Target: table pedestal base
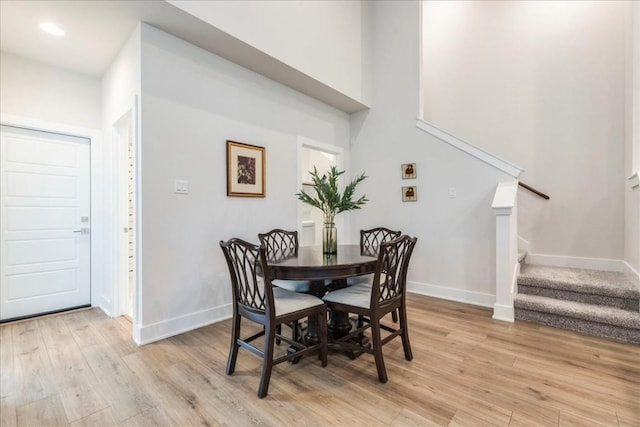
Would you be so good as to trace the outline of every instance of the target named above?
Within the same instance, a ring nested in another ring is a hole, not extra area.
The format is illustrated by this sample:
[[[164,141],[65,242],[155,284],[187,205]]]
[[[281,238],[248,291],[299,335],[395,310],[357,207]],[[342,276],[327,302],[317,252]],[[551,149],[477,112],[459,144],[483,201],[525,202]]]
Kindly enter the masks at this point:
[[[343,312],[331,311],[328,326],[328,334],[329,341],[342,337],[348,334],[353,328],[357,327],[358,318],[349,319],[349,313]],[[317,297],[322,298],[328,290],[336,290],[346,287],[346,280],[342,279],[333,282],[326,287],[324,281],[311,281],[308,293]],[[303,331],[301,336],[307,345],[314,345],[320,342],[319,329],[317,318],[308,318],[306,330],[301,324]],[[360,335],[349,340],[353,343],[364,348],[370,348],[371,344],[369,338],[364,335]],[[343,352],[353,359],[359,356],[361,352],[346,351],[336,346],[329,345],[330,349],[336,349]],[[287,351],[291,353],[295,352],[295,347],[290,347]],[[296,363],[299,359],[292,359],[292,363]]]

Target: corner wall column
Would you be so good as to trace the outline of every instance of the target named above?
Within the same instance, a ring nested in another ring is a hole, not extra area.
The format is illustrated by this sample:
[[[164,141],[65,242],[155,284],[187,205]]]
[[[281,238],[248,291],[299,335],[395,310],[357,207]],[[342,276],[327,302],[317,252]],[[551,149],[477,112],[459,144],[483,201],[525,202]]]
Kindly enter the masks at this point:
[[[518,239],[517,224],[517,206],[516,199],[518,183],[516,179],[512,182],[504,182],[498,184],[492,205],[496,219],[496,289],[493,319],[514,322],[513,298],[515,293],[515,282],[520,269],[517,260],[517,243]]]

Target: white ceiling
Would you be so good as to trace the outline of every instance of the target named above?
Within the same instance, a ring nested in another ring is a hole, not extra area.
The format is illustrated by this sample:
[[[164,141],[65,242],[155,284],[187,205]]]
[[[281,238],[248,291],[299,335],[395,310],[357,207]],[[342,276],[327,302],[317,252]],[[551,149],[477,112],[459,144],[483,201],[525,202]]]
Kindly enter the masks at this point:
[[[163,0],[0,0],[0,50],[55,66],[101,77],[136,27],[138,22],[142,21],[299,91],[348,113],[366,108],[363,104],[327,86],[255,48],[209,25]],[[51,36],[38,28],[41,21],[53,21],[67,33],[61,37]]]
[[[0,0],[0,50],[52,65],[96,76],[101,76],[135,28],[146,7],[161,2],[151,1],[64,1],[58,0],[36,1]],[[54,22],[67,33],[61,37],[50,35],[39,29],[38,24],[44,21]]]

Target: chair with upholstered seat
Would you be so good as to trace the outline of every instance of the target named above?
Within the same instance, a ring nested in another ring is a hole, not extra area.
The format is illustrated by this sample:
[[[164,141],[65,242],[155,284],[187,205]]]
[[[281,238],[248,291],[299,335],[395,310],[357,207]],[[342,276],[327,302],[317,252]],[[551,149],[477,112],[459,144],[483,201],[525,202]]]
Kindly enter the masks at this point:
[[[372,229],[364,230],[360,230],[360,248],[362,253],[374,256],[378,255],[380,245],[385,242],[401,236],[401,230],[396,231],[383,227],[378,227]],[[351,286],[364,283],[372,284],[373,274],[366,275],[351,277],[347,278],[347,286]],[[392,313],[392,319],[394,322],[398,322],[397,312],[394,310]]]
[[[228,265],[233,293],[233,312],[231,345],[226,370],[227,376],[234,373],[239,347],[243,347],[262,358],[262,369],[258,393],[261,398],[267,395],[271,373],[273,365],[304,356],[306,353],[319,352],[322,366],[327,366],[327,325],[326,306],[322,300],[311,295],[289,291],[272,285],[271,275],[267,261],[265,247],[254,245],[240,239],[235,238],[225,242],[220,240],[220,245]],[[296,321],[311,316],[317,317],[320,334],[320,342],[314,345],[306,345],[298,341],[283,336],[276,330],[280,324]],[[242,318],[264,325],[261,331],[246,338],[241,338],[241,322]],[[275,339],[284,341],[294,348],[296,352],[289,352],[274,358]],[[264,336],[263,350],[255,347],[251,342]]]
[[[377,270],[374,274],[373,285],[365,284],[360,284],[344,288],[327,294],[323,298],[331,310],[357,314],[364,320],[363,324],[342,337],[334,339],[331,343],[344,350],[356,353],[366,352],[374,355],[379,379],[382,383],[387,381],[387,375],[382,352],[382,346],[397,336],[401,337],[404,351],[405,359],[409,361],[413,358],[408,335],[405,296],[407,272],[411,256],[417,240],[406,235],[397,238],[381,244],[379,249]],[[367,329],[371,329],[371,336],[372,346],[368,348],[354,343],[352,338],[359,336]],[[397,309],[399,313],[399,327],[392,327],[381,323],[382,317]],[[380,334],[382,330],[390,333],[384,337]]]
[[[374,256],[378,255],[380,245],[385,242],[401,236],[401,231],[394,231],[384,227],[378,227],[367,230],[360,230],[360,249],[363,254]],[[368,274],[370,275],[357,276],[347,278],[347,285],[350,286],[362,283],[371,283],[373,274]]]
[[[266,233],[259,233],[258,237],[261,243],[266,249],[266,254],[269,259],[285,259],[291,257],[296,257],[298,254],[299,243],[297,231],[289,231],[281,229],[274,229]],[[310,282],[305,280],[290,280],[272,279],[272,285],[294,292],[308,292],[310,288]],[[292,330],[292,335],[294,340],[299,340],[299,327],[297,319],[289,325]],[[281,333],[280,328],[277,333]],[[279,344],[278,340],[275,344]]]
[[[266,249],[266,254],[269,259],[285,259],[291,257],[296,257],[298,254],[299,243],[297,231],[289,231],[281,229],[274,229],[266,233],[259,233],[258,237],[261,243]],[[309,281],[303,280],[287,280],[273,279],[273,285],[292,291],[299,292],[308,292],[310,287]]]

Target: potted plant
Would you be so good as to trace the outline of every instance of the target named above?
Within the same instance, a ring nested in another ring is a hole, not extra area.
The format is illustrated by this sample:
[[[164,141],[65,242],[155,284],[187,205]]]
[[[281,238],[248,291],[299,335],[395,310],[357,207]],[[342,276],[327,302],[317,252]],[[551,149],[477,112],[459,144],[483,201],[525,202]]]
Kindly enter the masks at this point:
[[[337,252],[337,232],[334,221],[336,215],[342,212],[361,208],[368,200],[365,194],[356,200],[353,200],[354,193],[357,185],[368,177],[363,173],[357,177],[346,186],[342,195],[338,189],[338,177],[346,172],[340,171],[333,165],[328,172],[320,177],[315,165],[313,171],[309,171],[311,176],[315,192],[315,197],[307,193],[303,190],[296,194],[301,201],[322,210],[324,216],[323,239],[323,252],[329,254]]]

